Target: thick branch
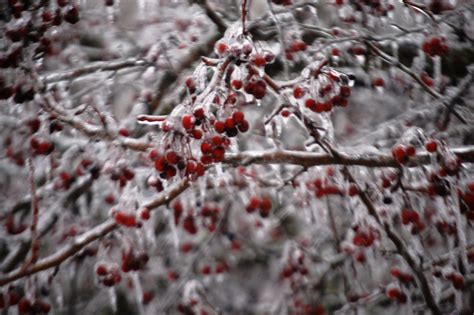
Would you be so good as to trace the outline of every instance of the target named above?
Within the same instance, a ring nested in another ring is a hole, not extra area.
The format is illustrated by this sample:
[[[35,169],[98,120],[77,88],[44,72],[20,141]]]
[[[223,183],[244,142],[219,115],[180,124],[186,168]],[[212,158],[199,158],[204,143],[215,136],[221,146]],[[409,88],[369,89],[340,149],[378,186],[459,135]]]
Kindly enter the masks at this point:
[[[261,164],[289,164],[300,165],[305,167],[309,167],[319,165],[349,165],[371,167],[398,167],[401,165],[395,161],[391,154],[378,153],[354,154],[339,152],[339,156],[335,157],[325,153],[319,153],[296,151],[291,151],[284,150],[280,151],[249,151],[238,153],[233,153],[226,155],[224,163],[238,165]],[[474,146],[467,146],[467,147],[452,149],[452,152],[462,159],[463,162],[470,163],[474,163]],[[420,152],[415,156],[410,158],[410,160],[405,166],[414,167],[431,163],[430,155],[426,152]]]

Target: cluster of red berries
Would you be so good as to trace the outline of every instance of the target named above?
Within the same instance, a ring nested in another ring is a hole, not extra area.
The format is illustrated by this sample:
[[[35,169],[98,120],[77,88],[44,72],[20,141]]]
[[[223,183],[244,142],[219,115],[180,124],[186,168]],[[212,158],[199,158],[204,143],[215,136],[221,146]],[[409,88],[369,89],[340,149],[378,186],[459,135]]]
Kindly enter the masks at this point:
[[[202,154],[201,161],[202,163],[207,164],[214,162],[220,162],[224,160],[225,153],[225,149],[229,146],[230,142],[228,138],[217,135],[210,139],[206,140],[201,143],[201,150]]]
[[[446,39],[443,37],[433,37],[425,40],[422,46],[422,48],[425,54],[432,57],[444,55],[448,53],[448,47],[446,43]]]
[[[25,165],[25,161],[24,154],[20,149],[16,151],[14,150],[14,146],[10,144],[7,144],[5,151],[5,156],[8,158],[17,165],[19,166],[23,166]]]
[[[186,216],[183,221],[183,226],[184,230],[193,235],[197,233],[198,231],[194,216],[190,215]]]
[[[465,279],[463,275],[457,272],[451,272],[445,275],[446,280],[447,279],[450,280],[454,288],[458,290],[462,290],[464,287]]]
[[[54,13],[48,10],[44,10],[41,15],[42,19],[45,24],[50,24],[56,26],[61,25],[63,20],[71,24],[75,24],[79,22],[80,19],[79,14],[79,9],[78,5],[74,4],[69,4],[69,0],[57,0],[58,6]]]
[[[221,274],[229,270],[231,268],[230,267],[226,261],[221,259],[222,260],[217,261],[214,267],[214,272],[217,274]],[[209,264],[206,264],[201,267],[201,274],[205,276],[208,276],[212,274],[213,273],[213,269],[212,268]]]
[[[199,126],[203,124],[207,119],[203,108],[201,107],[194,110],[193,115],[184,115],[182,119],[182,124],[187,133],[193,137],[193,138],[198,140],[202,138],[203,135],[203,131],[199,129],[196,129],[196,126]]]
[[[236,137],[239,131],[243,133],[247,132],[249,129],[249,123],[245,118],[245,114],[240,111],[236,111],[229,117],[222,121],[214,121],[214,128],[219,134],[225,133],[229,137]]]
[[[116,222],[121,225],[129,228],[136,227],[137,227],[138,223],[137,217],[136,217],[135,213],[130,213],[123,211],[114,211],[113,215]]]
[[[179,155],[176,151],[172,150],[166,151],[164,155],[161,155],[157,149],[152,149],[149,154],[150,159],[154,162],[155,169],[159,172],[161,179],[169,179],[175,176],[179,171],[183,172],[185,176],[192,176],[199,177],[204,175],[205,169],[204,164],[195,160],[191,158],[187,159]]]
[[[8,308],[16,305],[18,309],[18,314],[30,314],[34,315],[39,314],[48,314],[51,309],[51,305],[44,301],[36,298],[34,302],[25,297],[24,290],[17,286],[9,286],[7,294],[0,293],[0,310],[4,309],[8,314]]]
[[[419,215],[418,212],[412,209],[411,209],[406,208],[401,211],[401,216],[402,224],[405,225],[412,225],[412,234],[416,234],[424,230],[426,226],[425,225],[421,220]]]
[[[125,187],[129,181],[133,180],[135,176],[135,172],[126,167],[121,167],[117,169],[114,169],[110,175],[110,179],[113,181],[118,181],[120,187]]]
[[[30,140],[30,146],[34,154],[41,155],[49,155],[54,149],[54,144],[51,142],[47,140],[41,139],[37,137],[33,136]]]
[[[248,42],[245,42],[233,44],[229,47],[227,43],[223,41],[218,41],[215,46],[215,52],[221,57],[226,56],[230,54],[231,55],[239,60],[245,61],[249,59],[250,54],[252,53],[253,49],[252,45]]]
[[[208,229],[209,232],[214,232],[217,226],[221,209],[219,207],[208,204],[204,204],[201,209],[199,215],[201,218],[201,224]],[[196,219],[191,210],[189,214],[183,219],[182,224],[184,230],[190,234],[195,235],[198,231],[198,227],[196,224]],[[180,219],[184,213],[184,209],[182,204],[180,201],[176,201],[172,206],[175,222],[176,225],[179,225]]]
[[[405,145],[400,144],[393,147],[392,151],[392,155],[396,162],[400,164],[404,164],[408,162],[410,157],[411,157],[415,156],[416,152],[416,148],[412,145],[405,146]]]
[[[248,79],[245,85],[244,86],[244,90],[247,94],[251,94],[252,95],[257,99],[263,99],[266,94],[267,90],[267,84],[262,79],[253,77],[249,79]]]
[[[121,276],[119,268],[116,266],[108,267],[104,264],[99,264],[96,268],[96,273],[99,278],[100,283],[108,287],[111,287],[121,282],[122,277]]]
[[[361,247],[368,247],[372,246],[374,242],[380,238],[380,233],[375,229],[371,227],[366,228],[368,229],[363,230],[360,228],[361,227],[357,225],[353,227],[353,229],[356,233],[354,236],[352,241],[354,245]]]
[[[86,173],[84,172],[89,172],[92,176],[92,178],[96,179],[99,177],[100,173],[100,169],[99,165],[98,165],[91,160],[87,158],[85,158],[80,161],[75,170],[76,177],[77,176],[82,176]]]
[[[202,219],[202,225],[208,229],[208,231],[212,232],[215,231],[219,218],[221,211],[220,207],[209,204],[204,204],[201,209],[200,214]]]
[[[253,64],[258,67],[264,67],[268,64],[272,63],[275,59],[275,55],[272,53],[268,51],[267,51],[262,54],[260,53],[254,54],[249,57],[249,62]]]
[[[76,177],[72,175],[68,172],[67,171],[63,171],[59,173],[58,179],[54,184],[54,188],[57,189],[61,189],[68,190],[73,182],[76,180]]]
[[[122,254],[122,263],[121,267],[122,271],[126,273],[130,271],[138,271],[143,269],[146,265],[149,260],[149,257],[147,253],[143,252],[139,253],[134,253],[132,249],[125,251]]]
[[[248,213],[252,213],[258,210],[260,216],[264,218],[269,216],[270,212],[271,212],[272,204],[271,199],[267,197],[260,197],[254,196],[252,197],[251,197],[247,206],[246,205],[246,210]]]
[[[407,296],[403,291],[402,292],[398,286],[392,285],[393,286],[388,286],[386,289],[386,294],[389,299],[397,301],[399,303],[403,304],[407,302]]]
[[[414,277],[410,274],[402,271],[398,268],[394,267],[392,269],[391,267],[390,273],[394,278],[398,279],[401,283],[406,284],[413,283],[414,281]]]
[[[305,265],[304,255],[302,254],[298,257],[297,261],[293,261],[293,259],[289,259],[287,263],[283,268],[281,272],[281,277],[286,279],[290,278],[296,274],[300,274],[301,276],[305,276],[308,274],[308,270],[306,266]]]
[[[327,180],[323,181],[322,179],[318,178],[314,180],[306,183],[306,187],[310,190],[314,191],[314,193],[317,198],[321,198],[328,195],[344,195],[344,191],[334,184],[331,183]]]

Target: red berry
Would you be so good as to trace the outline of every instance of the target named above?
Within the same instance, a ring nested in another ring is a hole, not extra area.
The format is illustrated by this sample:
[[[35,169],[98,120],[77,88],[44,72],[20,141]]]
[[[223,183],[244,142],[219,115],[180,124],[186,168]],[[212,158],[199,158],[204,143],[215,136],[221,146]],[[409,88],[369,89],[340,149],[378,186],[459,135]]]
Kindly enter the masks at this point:
[[[310,108],[308,109],[314,110],[316,106],[316,102],[315,100],[310,98],[305,101],[305,107]]]
[[[238,90],[242,88],[243,84],[244,83],[240,80],[233,79],[231,83],[234,88]]]
[[[125,128],[120,128],[119,130],[119,134],[124,137],[129,137],[129,131]]]
[[[211,272],[212,271],[210,266],[208,265],[206,265],[202,267],[201,272],[204,275],[209,275]]]
[[[23,298],[19,301],[18,306],[18,312],[21,314],[26,314],[31,312],[31,309],[32,307],[31,303],[28,299],[24,298]]]
[[[201,107],[196,109],[195,109],[193,114],[197,119],[201,119],[205,118],[205,113],[203,108]]]
[[[393,300],[398,299],[398,298],[400,295],[400,291],[396,288],[391,288],[386,291],[386,294],[388,298]]]
[[[198,140],[202,138],[203,134],[201,130],[196,129],[194,130],[193,130],[192,134],[194,139],[197,139]]]
[[[227,118],[225,122],[225,126],[226,130],[229,129],[231,129],[235,127],[234,121],[233,118],[229,117],[230,118]]]
[[[358,194],[358,188],[356,184],[351,183],[348,189],[348,195],[352,197]]]
[[[217,44],[217,50],[220,55],[221,55],[225,54],[228,50],[228,48],[227,44],[221,42]]]
[[[340,87],[340,95],[346,98],[350,96],[351,94],[351,88],[348,86],[346,85],[344,85]]]
[[[434,140],[430,140],[426,142],[425,147],[428,152],[432,153],[436,151],[437,149],[437,142]]]
[[[225,132],[225,127],[226,129],[225,123],[221,121],[216,121],[214,124],[214,130],[215,128],[216,132],[221,133]]]
[[[282,110],[280,114],[281,114],[281,116],[285,117],[289,117],[291,113],[290,112],[289,110],[285,109],[283,110]]]
[[[264,57],[264,56],[260,55],[262,54],[257,54],[253,59],[253,63],[258,67],[262,67],[266,65],[266,61]]]
[[[377,77],[372,80],[372,85],[378,87],[380,87],[384,86],[384,79],[380,77]]]
[[[141,210],[140,217],[142,220],[146,221],[150,219],[150,210],[147,208],[145,208]]]
[[[239,111],[235,112],[232,115],[233,122],[237,125],[242,123],[244,120],[245,116],[243,112]]]
[[[305,90],[301,87],[300,86],[296,86],[293,90],[293,94],[296,99],[299,99],[303,97],[305,93]]]
[[[407,156],[409,156],[410,157],[415,155],[416,153],[416,148],[412,145],[411,145],[406,148],[406,152]]]
[[[98,265],[96,269],[96,274],[100,276],[104,276],[108,274],[108,273],[107,269],[105,265]]]
[[[405,163],[407,160],[407,154],[405,146],[401,145],[398,145],[392,149],[392,154],[396,161],[401,164]]]
[[[190,115],[184,115],[182,119],[182,124],[185,129],[188,130],[192,129],[194,124],[193,117]]]
[[[238,130],[243,133],[247,132],[249,129],[249,124],[247,120],[243,120],[241,124],[238,126]]]

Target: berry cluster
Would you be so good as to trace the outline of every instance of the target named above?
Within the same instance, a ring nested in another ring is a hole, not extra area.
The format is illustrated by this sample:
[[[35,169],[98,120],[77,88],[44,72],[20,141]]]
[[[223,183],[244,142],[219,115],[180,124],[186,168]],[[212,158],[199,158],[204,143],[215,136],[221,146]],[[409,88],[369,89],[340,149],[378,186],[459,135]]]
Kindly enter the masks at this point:
[[[117,223],[125,227],[131,228],[133,227],[137,227],[138,222],[135,214],[133,213],[128,213],[124,211],[113,211],[114,213],[114,218]]]
[[[133,180],[134,176],[135,178],[135,173],[127,167],[123,166],[116,169],[114,169],[110,175],[110,179],[113,181],[118,181],[120,187],[125,187],[129,181]]]
[[[400,144],[393,147],[392,151],[392,155],[397,163],[402,164],[404,164],[408,162],[410,157],[411,157],[415,156],[416,152],[416,148],[412,145],[405,146],[405,145]]]
[[[111,287],[121,282],[122,277],[121,276],[120,271],[118,267],[114,265],[114,266],[107,267],[105,264],[99,264],[96,268],[96,273],[99,278],[99,282],[108,287]]]
[[[258,210],[261,217],[266,218],[264,217],[268,217],[271,211],[272,205],[271,199],[267,197],[260,197],[254,196],[252,197],[251,197],[247,206],[246,205],[246,210],[248,213],[252,213]]]
[[[391,267],[390,273],[394,278],[398,279],[401,283],[406,284],[413,283],[414,281],[414,277],[410,274],[406,272],[401,271],[399,268],[393,267],[392,269]]]
[[[385,289],[387,297],[391,300],[397,301],[399,303],[403,304],[407,302],[407,295],[396,285],[392,284],[392,285],[387,286],[386,291]]]
[[[122,254],[122,263],[121,267],[122,271],[126,273],[130,271],[138,271],[143,269],[146,265],[149,260],[149,257],[147,253],[143,252],[139,253],[134,253],[132,249],[125,251]]]
[[[344,190],[341,189],[336,185],[327,179],[325,180],[319,179],[321,178],[316,178],[315,180],[307,182],[306,186],[309,190],[314,191],[314,195],[318,198],[321,198],[328,195],[344,195]]]
[[[448,47],[446,43],[446,39],[443,37],[435,37],[437,36],[426,39],[423,44],[422,48],[425,54],[431,57],[444,55],[448,53]]]
[[[18,310],[18,314],[30,314],[34,315],[41,314],[48,314],[51,309],[51,305],[43,300],[37,298],[33,301],[32,301],[26,297],[23,288],[16,286],[10,286],[6,294],[0,293],[0,310],[3,310],[8,313],[9,312],[9,308],[16,305]]]
[[[404,225],[408,225],[412,224],[412,234],[416,234],[420,232],[425,229],[425,225],[421,220],[419,215],[417,211],[410,209],[404,208],[401,212],[401,216],[402,224]]]
[[[174,150],[167,150],[164,154],[160,154],[157,149],[152,149],[149,154],[150,159],[154,162],[155,169],[159,172],[160,177],[163,179],[170,179],[176,175],[180,170],[185,176],[199,177],[204,175],[205,169],[204,164],[195,160],[196,159],[190,158],[186,159],[186,158],[180,155]]]
[[[40,139],[36,137],[31,137],[30,142],[30,146],[34,154],[41,155],[49,155],[54,149],[54,144],[48,140]]]
[[[298,274],[302,276],[306,276],[308,274],[308,270],[306,266],[305,265],[305,257],[302,253],[296,261],[291,257],[283,268],[281,272],[281,277],[285,279],[291,278],[296,276]]]
[[[358,225],[356,225],[353,229],[356,233],[354,236],[352,241],[354,245],[361,247],[368,247],[372,246],[374,242],[380,238],[380,234],[379,231],[372,227],[368,227],[368,228],[364,230]]]

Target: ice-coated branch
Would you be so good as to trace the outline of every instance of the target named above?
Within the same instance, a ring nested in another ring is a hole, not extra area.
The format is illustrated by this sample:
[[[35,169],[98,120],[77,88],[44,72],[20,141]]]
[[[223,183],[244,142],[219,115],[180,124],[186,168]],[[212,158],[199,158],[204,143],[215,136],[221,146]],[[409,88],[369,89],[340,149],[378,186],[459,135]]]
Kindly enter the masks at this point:
[[[41,76],[39,80],[45,84],[55,83],[60,81],[71,80],[87,75],[99,72],[112,71],[117,71],[125,68],[138,67],[144,67],[149,64],[144,60],[133,58],[128,58],[126,59],[116,60],[110,61],[98,62],[90,64],[63,72],[57,72]]]
[[[383,221],[379,216],[375,206],[366,192],[355,180],[348,168],[344,168],[344,172],[349,181],[358,187],[358,193],[359,197],[368,210],[368,212],[384,230],[387,236],[394,244],[399,255],[402,256],[413,272],[418,281],[423,296],[428,307],[434,315],[442,315],[441,311],[435,300],[427,279],[422,268],[411,255],[406,245],[401,238],[392,228],[388,223]]]
[[[74,238],[70,244],[60,249],[56,252],[48,256],[25,268],[19,268],[7,274],[0,278],[0,287],[19,279],[45,270],[59,266],[62,263],[82,250],[86,246],[94,241],[103,237],[118,228],[119,226],[113,219],[109,219],[86,232]],[[184,179],[179,183],[161,194],[155,199],[145,203],[142,207],[152,210],[158,207],[169,203],[187,189],[190,184],[190,180]]]
[[[223,162],[236,165],[265,164],[291,164],[303,166],[307,168],[312,166],[323,165],[338,165],[376,167],[398,167],[399,165],[391,154],[383,153],[374,154],[374,153],[351,154],[342,152],[338,152],[339,156],[335,158],[332,154],[282,150],[280,151],[249,151],[237,153],[229,153]],[[452,149],[452,152],[458,156],[463,162],[470,163],[474,163],[474,145],[465,147]],[[430,155],[426,152],[420,152],[411,158],[405,166],[413,167],[430,164]]]

